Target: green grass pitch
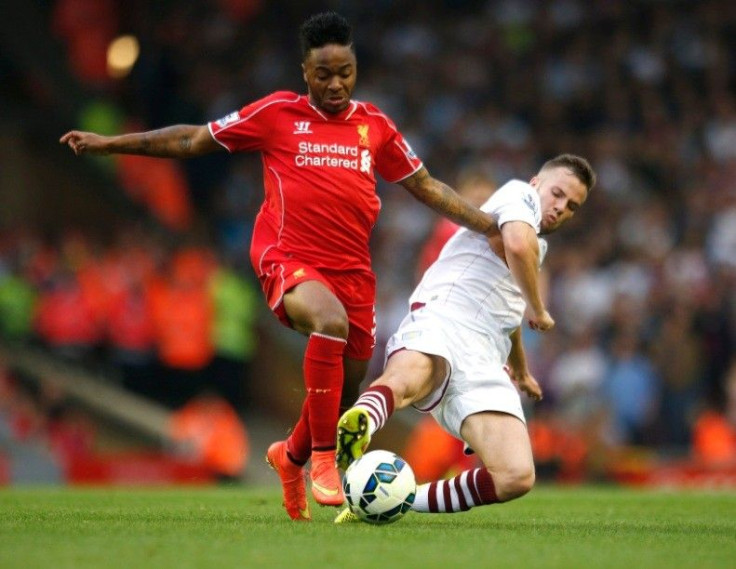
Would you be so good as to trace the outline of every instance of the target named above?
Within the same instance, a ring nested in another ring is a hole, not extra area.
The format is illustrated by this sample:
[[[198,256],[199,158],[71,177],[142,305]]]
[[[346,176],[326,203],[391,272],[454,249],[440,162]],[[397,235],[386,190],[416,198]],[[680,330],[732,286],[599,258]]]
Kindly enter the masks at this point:
[[[313,507],[312,523],[290,523],[280,506],[280,494],[274,488],[228,488],[123,489],[13,488],[0,490],[0,569],[175,568],[373,568],[431,569],[480,568],[668,568],[724,569],[736,567],[736,492],[649,492],[600,487],[539,487],[521,500],[453,515],[423,515],[411,513],[395,524],[380,527],[361,524],[332,525],[335,509]]]

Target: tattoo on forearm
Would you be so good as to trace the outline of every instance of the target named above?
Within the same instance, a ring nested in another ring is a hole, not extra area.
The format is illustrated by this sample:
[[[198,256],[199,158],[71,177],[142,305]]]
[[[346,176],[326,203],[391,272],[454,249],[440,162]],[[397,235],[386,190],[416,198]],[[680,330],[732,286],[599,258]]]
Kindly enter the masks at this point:
[[[135,135],[127,141],[127,151],[137,154],[158,157],[183,157],[190,153],[193,143],[191,133],[177,125]]]
[[[440,181],[436,180],[430,180],[437,190],[435,193],[437,199],[435,203],[437,208],[453,220],[462,225],[467,226],[471,229],[484,232],[491,228],[488,221],[478,213],[476,209],[471,206],[461,198],[457,194],[452,188]]]
[[[179,140],[179,147],[182,152],[186,152],[187,154],[190,150],[192,145],[192,140],[190,136],[182,136]]]
[[[457,223],[473,230],[485,233],[493,227],[493,223],[487,217],[465,201],[449,186],[431,177],[426,169],[422,169],[412,176],[404,181],[403,186],[418,199],[439,213]]]
[[[457,194],[448,186],[440,181],[434,180],[434,184],[438,190],[438,205],[454,217],[460,215],[463,205],[464,204],[457,199]]]

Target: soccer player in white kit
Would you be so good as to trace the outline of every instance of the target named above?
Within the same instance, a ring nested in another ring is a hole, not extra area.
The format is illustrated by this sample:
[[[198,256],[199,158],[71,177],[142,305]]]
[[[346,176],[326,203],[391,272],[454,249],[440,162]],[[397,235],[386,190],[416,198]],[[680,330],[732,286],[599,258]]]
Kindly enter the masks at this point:
[[[555,326],[539,292],[538,271],[548,245],[537,236],[552,232],[570,219],[584,202],[595,183],[595,172],[584,158],[565,153],[546,162],[529,183],[513,179],[498,189],[481,208],[495,218],[502,234],[494,241],[462,228],[452,236],[410,297],[410,310],[387,345],[385,370],[338,421],[337,462],[343,469],[366,452],[372,434],[381,428],[394,411],[411,405],[423,412],[430,412],[445,430],[464,441],[480,458],[484,466],[463,472],[448,480],[440,480],[420,485],[412,509],[418,512],[445,513],[464,511],[476,506],[508,501],[526,494],[534,485],[535,475],[531,446],[517,387],[535,400],[542,399],[542,390],[528,369],[521,337],[521,327],[525,314],[530,328],[544,332]],[[347,509],[336,518],[337,523],[353,519]]]

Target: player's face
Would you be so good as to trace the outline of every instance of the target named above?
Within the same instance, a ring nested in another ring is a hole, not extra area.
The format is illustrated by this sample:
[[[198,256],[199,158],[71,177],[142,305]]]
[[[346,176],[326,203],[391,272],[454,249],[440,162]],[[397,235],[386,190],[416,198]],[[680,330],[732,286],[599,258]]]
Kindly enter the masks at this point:
[[[350,47],[334,44],[329,44],[319,48],[315,48],[310,51],[302,65],[304,79],[307,85],[311,103],[329,113],[339,113],[347,108],[356,82],[357,65],[355,55]]]
[[[574,215],[587,198],[587,190],[585,186],[569,169],[561,167],[544,170],[531,180],[531,185],[536,188],[540,196],[542,220],[540,233],[545,234],[553,232]]]

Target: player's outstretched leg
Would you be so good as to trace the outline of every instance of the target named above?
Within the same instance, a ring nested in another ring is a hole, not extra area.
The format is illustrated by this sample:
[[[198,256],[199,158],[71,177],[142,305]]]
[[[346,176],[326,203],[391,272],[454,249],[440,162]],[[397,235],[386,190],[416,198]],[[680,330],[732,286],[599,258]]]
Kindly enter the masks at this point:
[[[478,454],[485,466],[467,470],[448,480],[439,480],[418,486],[411,511],[427,513],[449,513],[465,511],[474,507],[510,501],[521,497],[532,489],[535,479],[533,456],[526,425],[519,417],[501,412],[488,411],[472,414],[464,419],[460,431],[463,438]]]
[[[311,517],[306,497],[306,487],[303,467],[295,463],[288,457],[286,441],[278,441],[269,446],[266,456],[266,461],[278,474],[281,482],[283,498],[283,505],[291,519],[297,521],[309,521]]]
[[[361,457],[365,452],[371,440],[371,434],[369,430],[369,415],[367,411],[360,407],[353,407],[344,412],[338,422],[337,434],[336,453],[337,466],[344,470],[355,460]]]

